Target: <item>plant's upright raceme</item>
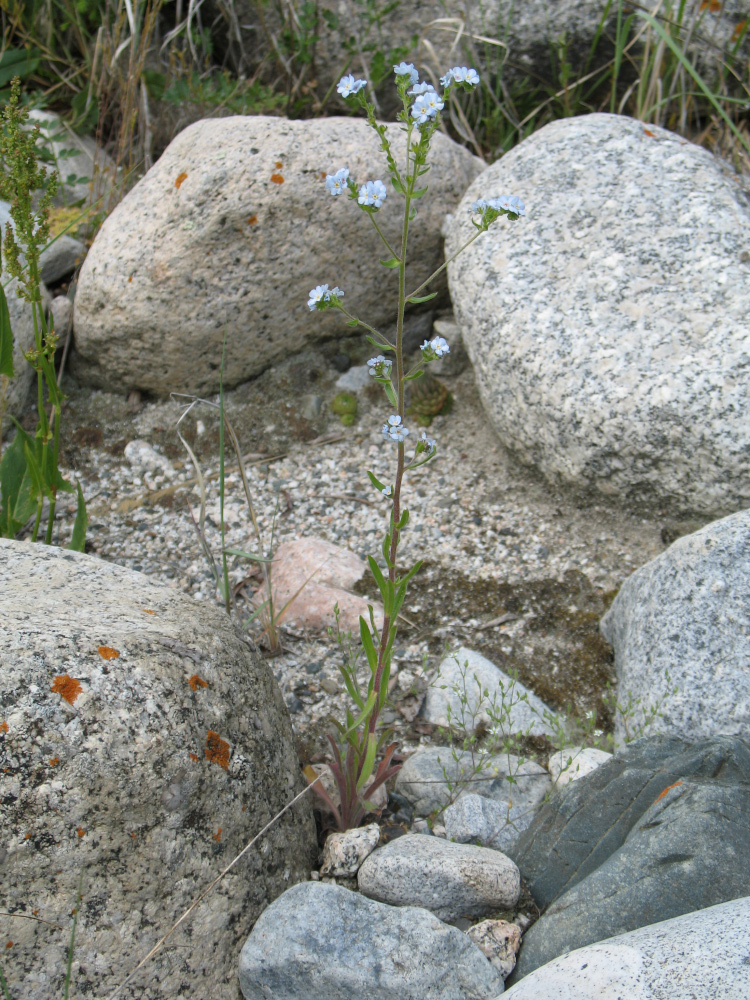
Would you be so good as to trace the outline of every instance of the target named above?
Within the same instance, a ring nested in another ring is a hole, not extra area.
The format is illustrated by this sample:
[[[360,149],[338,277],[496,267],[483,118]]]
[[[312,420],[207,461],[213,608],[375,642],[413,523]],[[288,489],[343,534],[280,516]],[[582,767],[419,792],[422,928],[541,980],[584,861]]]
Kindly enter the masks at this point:
[[[373,807],[372,794],[399,769],[391,763],[397,745],[389,742],[390,732],[379,730],[378,719],[386,698],[398,618],[409,582],[422,564],[418,562],[402,575],[397,564],[400,534],[408,525],[409,513],[400,500],[404,475],[435,458],[438,445],[424,433],[415,440],[405,422],[405,382],[420,378],[426,365],[450,352],[449,344],[440,336],[423,342],[419,364],[406,372],[402,348],[405,306],[432,299],[436,293],[421,294],[450,261],[446,262],[415,290],[407,291],[406,279],[409,224],[415,213],[413,203],[428,192],[422,180],[429,170],[428,159],[432,137],[440,124],[440,116],[454,88],[471,89],[480,83],[476,70],[458,66],[450,69],[442,79],[442,94],[429,83],[420,83],[416,67],[402,62],[393,68],[402,109],[397,116],[406,135],[406,162],[399,165],[385,126],[377,121],[374,104],[367,100],[366,82],[347,75],[338,84],[338,94],[364,110],[368,124],[377,134],[385,156],[387,173],[393,192],[404,200],[400,245],[392,246],[376,219],[390,192],[382,179],[367,179],[357,185],[345,166],[326,176],[326,189],[334,198],[345,192],[368,217],[389,253],[379,264],[398,273],[397,326],[395,344],[343,305],[344,291],[323,283],[309,292],[308,306],[312,312],[335,308],[344,313],[350,326],[364,326],[368,340],[379,353],[368,362],[371,377],[382,386],[392,409],[382,426],[383,437],[396,448],[396,467],[392,483],[384,483],[368,470],[371,485],[390,503],[389,523],[382,545],[380,564],[372,555],[367,560],[383,599],[384,619],[377,623],[371,606],[368,621],[360,617],[360,636],[370,672],[366,690],[349,663],[339,668],[353,704],[339,728],[339,740],[330,737],[333,753],[332,768],[340,799],[336,804],[318,782],[313,789],[325,800],[341,830],[358,825]],[[502,216],[514,221],[526,212],[522,201],[514,196],[501,196],[473,204],[475,233],[454,257]]]

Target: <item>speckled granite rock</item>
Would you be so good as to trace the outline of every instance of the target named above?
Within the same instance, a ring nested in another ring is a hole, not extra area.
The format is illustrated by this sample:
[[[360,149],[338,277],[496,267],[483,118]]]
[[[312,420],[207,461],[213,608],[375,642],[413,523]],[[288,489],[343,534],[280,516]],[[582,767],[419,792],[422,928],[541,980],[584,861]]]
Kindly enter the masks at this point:
[[[727,1000],[748,1000],[750,996],[750,969],[747,958],[750,953],[750,897],[745,897],[644,927],[568,953],[538,969],[509,989],[504,995],[509,1000],[660,1000],[690,1000],[721,997]]]
[[[454,842],[476,844],[505,852],[516,840],[519,834],[529,826],[542,800],[534,804],[529,803],[525,795],[519,796],[519,801],[515,800],[514,789],[509,785],[506,791],[509,801],[501,802],[473,793],[464,793],[452,804],[446,808],[443,817],[447,839]],[[540,781],[535,790],[539,792],[544,786]]]
[[[516,734],[529,731],[531,735],[551,735],[557,731],[551,722],[555,714],[531,691],[519,681],[512,678],[479,653],[465,647],[461,647],[441,661],[438,674],[428,690],[421,714],[427,721],[443,726],[449,725],[449,711],[453,726],[461,723],[461,698],[464,693],[468,701],[465,710],[467,717],[475,717],[474,726],[480,721],[492,725],[491,713],[503,720],[503,727]],[[477,681],[481,686],[482,696]]]
[[[364,859],[378,846],[380,835],[380,826],[376,822],[367,826],[343,831],[335,831],[327,836],[324,847],[320,874],[338,877],[355,876]]]
[[[392,841],[370,854],[359,869],[358,882],[360,892],[379,901],[398,906],[417,905],[428,909],[441,919],[450,921],[465,917],[487,916],[491,911],[514,907],[520,891],[520,877],[516,865],[500,852],[481,847],[452,843],[441,838],[408,833]]]
[[[347,307],[378,328],[395,318],[393,297],[383,293],[386,285],[396,291],[395,276],[376,265],[383,252],[378,234],[348,198],[332,199],[326,192],[323,175],[346,165],[357,182],[382,174],[378,136],[362,121],[344,117],[300,121],[258,116],[204,120],[187,128],[173,141],[156,164],[107,218],[90,250],[80,276],[75,306],[76,358],[70,359],[76,372],[86,383],[119,392],[133,388],[166,395],[172,390],[205,394],[218,389],[223,338],[227,334],[224,384],[230,387],[257,374],[280,358],[316,340],[351,333],[343,316],[332,311],[311,313],[307,305],[308,290],[324,282],[345,289]],[[410,230],[410,259],[413,281],[428,276],[442,261],[440,228],[445,211],[454,206],[482,167],[481,161],[448,138],[438,134],[434,141],[430,186]],[[393,240],[399,232],[402,204],[392,191],[377,220]],[[401,133],[392,127],[394,150],[400,151]]]
[[[401,908],[386,906],[340,886],[310,882],[292,887],[263,912],[241,951],[239,971],[244,1000],[338,1000],[489,1000],[503,991],[503,978],[464,933],[443,923],[425,909],[411,906]]]
[[[667,131],[620,116],[594,114],[550,123],[499,160],[471,185],[450,226],[445,250],[451,255],[472,232],[469,209],[473,200],[506,192],[524,197],[528,216],[512,224],[503,219],[449,266],[449,282],[456,315],[475,369],[482,402],[502,440],[523,462],[538,467],[549,479],[594,489],[629,501],[641,498],[706,513],[726,513],[750,502],[750,427],[744,417],[750,407],[750,387],[743,373],[750,360],[750,206],[733,174],[710,153]]]
[[[552,781],[547,771],[535,762],[526,760],[522,763],[517,756],[501,753],[484,757],[466,752],[456,752],[456,760],[450,747],[430,747],[417,751],[408,758],[396,777],[396,791],[413,804],[416,816],[426,816],[435,811],[444,809],[456,794],[466,791],[495,800],[507,809],[510,801],[520,815],[537,808],[552,788]],[[514,778],[513,784],[508,780],[511,773]]]
[[[497,920],[490,919],[479,922],[467,930],[467,935],[482,951],[505,980],[514,969],[521,942],[521,931],[519,926],[504,920]]]
[[[678,539],[669,549],[633,573],[625,582],[601,624],[602,633],[615,649],[615,663],[618,679],[618,702],[627,704],[630,698],[639,705],[630,721],[617,714],[615,736],[622,743],[628,726],[632,729],[643,723],[644,711],[658,703],[660,715],[654,722],[654,729],[694,739],[720,734],[736,734],[750,740],[750,621],[746,604],[750,585],[750,511],[744,511],[712,523],[694,533]]]
[[[81,871],[83,882],[72,979],[80,993],[86,980],[99,997],[109,994],[237,852],[303,787],[289,719],[270,669],[218,608],[191,600],[141,574],[91,557],[51,547],[0,540],[0,911],[30,913],[67,929]],[[283,817],[183,925],[162,954],[156,957],[121,995],[146,1000],[180,996],[184,1000],[237,1000],[236,953],[263,906],[308,873],[318,850],[308,798]],[[3,940],[14,941],[1,960],[11,995],[37,1000],[61,995],[69,935],[37,921],[0,916]]]

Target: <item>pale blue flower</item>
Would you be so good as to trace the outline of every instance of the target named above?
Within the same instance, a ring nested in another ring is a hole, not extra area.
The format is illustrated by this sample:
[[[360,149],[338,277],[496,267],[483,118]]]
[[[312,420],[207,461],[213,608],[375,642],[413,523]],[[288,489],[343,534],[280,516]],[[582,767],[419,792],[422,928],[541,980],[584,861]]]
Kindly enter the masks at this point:
[[[329,287],[327,283],[323,285],[320,285],[310,291],[309,295],[308,306],[311,311],[314,311],[325,302],[329,301],[330,297]]]
[[[429,341],[426,340],[421,346],[421,350],[425,361],[433,361],[442,357],[446,354],[450,352],[449,344],[441,337],[436,337]]]
[[[418,72],[412,64],[408,64],[402,61],[401,63],[393,67],[394,73],[397,76],[409,76],[412,84],[416,84],[419,78]]]
[[[393,361],[384,357],[382,354],[376,357],[371,359],[367,362],[369,368],[369,375],[380,378],[386,378],[390,377]]]
[[[409,95],[413,95],[415,96],[424,94],[430,92],[434,92],[435,88],[429,83],[419,83],[412,87],[408,92]]]
[[[453,70],[448,70],[446,74],[440,80],[441,86],[445,87],[449,86],[453,81]]]
[[[382,430],[383,436],[387,439],[398,442],[403,441],[409,433],[408,429],[402,425],[402,418],[398,415],[391,415],[383,426]]]
[[[436,116],[438,111],[444,107],[444,103],[436,92],[432,90],[419,95],[416,99],[411,110],[411,114],[418,124],[423,124]]]
[[[426,431],[423,430],[418,441],[418,446],[422,445],[422,450],[430,451],[436,447],[436,441],[432,439],[427,435]]]
[[[391,497],[393,494],[393,486],[390,485],[385,487],[381,491],[382,495],[387,498]]]
[[[479,85],[480,78],[476,70],[472,68],[469,68],[466,73],[465,82],[473,86]]]
[[[326,189],[335,197],[341,194],[347,189],[348,185],[349,170],[346,168],[342,168],[335,173],[326,177]]]
[[[511,205],[510,211],[514,214],[521,216],[525,215],[525,206],[522,200],[516,196],[510,196],[508,199]]]
[[[354,95],[359,92],[362,88],[366,86],[367,81],[362,79],[355,79],[353,75],[349,74],[342,77],[337,86],[337,90],[340,95],[345,98]]]
[[[472,86],[478,85],[480,81],[479,75],[475,69],[462,66],[456,66],[449,70],[441,80],[442,86],[448,86],[451,82],[460,83],[465,82]]]
[[[336,286],[335,286],[326,297],[326,301],[329,301],[332,296],[339,299],[344,297],[345,292]]]
[[[494,199],[479,199],[472,204],[472,212],[477,213],[484,213],[488,208],[498,212],[510,213],[518,216],[525,215],[525,206],[522,200],[516,196],[504,195]]]
[[[384,183],[379,180],[367,182],[359,188],[358,203],[364,206],[370,206],[380,209],[387,196],[387,192]]]

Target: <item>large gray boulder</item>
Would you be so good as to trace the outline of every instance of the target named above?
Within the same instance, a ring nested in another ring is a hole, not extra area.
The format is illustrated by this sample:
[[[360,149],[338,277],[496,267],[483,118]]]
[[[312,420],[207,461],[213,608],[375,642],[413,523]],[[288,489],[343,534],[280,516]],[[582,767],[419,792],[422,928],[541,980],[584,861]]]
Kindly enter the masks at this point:
[[[617,115],[594,114],[555,122],[532,135],[482,174],[468,190],[449,228],[445,251],[451,255],[472,233],[470,206],[477,199],[512,193],[526,199],[527,216],[511,224],[503,218],[448,267],[451,297],[475,371],[482,402],[502,441],[525,463],[536,466],[549,478],[630,501],[641,499],[706,513],[728,513],[750,502],[750,427],[744,417],[750,405],[750,387],[744,373],[750,359],[750,205],[732,171],[709,152],[668,131]]]
[[[362,997],[371,1000],[488,1000],[503,992],[503,978],[474,943],[458,929],[445,925],[426,909],[410,906],[400,908],[384,905],[337,885],[309,882],[291,888],[265,910],[242,948],[239,966],[240,983],[245,1000],[351,1000]]]
[[[89,980],[98,996],[108,995],[252,837],[303,787],[289,718],[270,668],[217,607],[195,602],[141,574],[91,557],[51,547],[0,540],[0,908],[3,939],[14,941],[1,960],[11,995],[36,1000],[62,995],[70,922],[80,875],[84,876],[73,967],[73,988]],[[168,944],[121,993],[122,997],[237,1000],[236,955],[261,909],[291,885],[308,876],[317,851],[310,804],[305,797],[277,823],[193,913]],[[7,916],[34,912],[41,920]]]
[[[670,548],[632,574],[625,582],[601,623],[602,634],[614,646],[619,706],[634,705],[629,718],[618,708],[615,736],[620,743],[657,708],[659,713],[653,724],[656,731],[669,732],[692,740],[719,734],[735,734],[750,740],[750,619],[746,610],[750,585],[750,512],[744,511],[712,523],[694,533],[678,539]]]
[[[76,354],[72,368],[86,383],[119,392],[134,388],[164,395],[172,391],[203,394],[218,390],[223,341],[226,335],[225,386],[232,386],[255,375],[279,359],[313,341],[352,332],[339,311],[310,312],[307,304],[309,289],[324,283],[344,289],[346,307],[379,329],[395,319],[397,276],[377,263],[386,252],[374,228],[347,196],[332,198],[325,188],[324,175],[346,165],[357,182],[385,176],[379,137],[362,120],[347,118],[296,121],[267,117],[234,117],[197,122],[178,135],[156,164],[108,217],[90,250],[80,275],[75,307]],[[445,211],[453,207],[482,167],[481,161],[443,135],[435,136],[429,192],[419,203],[419,211],[410,228],[410,280],[418,284],[442,263],[440,229]],[[402,201],[388,185],[390,193],[377,219],[391,242],[400,240]],[[403,159],[403,134],[393,126],[394,153]]]
[[[24,358],[24,353],[30,351],[35,345],[33,318],[30,304],[17,295],[18,284],[16,279],[12,279],[4,289],[7,301],[14,342],[13,349],[13,361],[14,377],[11,379],[4,375],[0,375],[0,434],[5,433],[12,426],[11,417],[20,418],[24,410],[31,386],[35,379],[34,371]],[[4,277],[0,271],[0,280]]]
[[[504,1000],[652,1000],[689,1000],[723,997],[727,1000],[748,1000],[750,996],[750,896],[653,924],[568,953],[541,967],[510,988],[504,995]]]

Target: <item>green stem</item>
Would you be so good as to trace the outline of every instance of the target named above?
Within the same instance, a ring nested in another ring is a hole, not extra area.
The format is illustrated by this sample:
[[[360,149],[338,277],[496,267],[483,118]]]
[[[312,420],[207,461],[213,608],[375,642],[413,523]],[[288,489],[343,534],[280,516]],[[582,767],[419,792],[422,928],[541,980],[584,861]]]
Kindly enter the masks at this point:
[[[368,330],[384,344],[387,344],[390,349],[396,351],[396,346],[391,344],[389,340],[382,334],[371,326],[352,314],[340,304],[336,307],[351,321],[354,322]]]
[[[454,260],[473,242],[486,230],[479,230],[449,258],[429,276],[426,280],[407,296],[407,300],[411,299],[418,295],[424,288]]]
[[[372,223],[392,257],[398,259],[398,256],[388,241],[377,222],[373,213],[367,212],[366,214],[368,215]]]

